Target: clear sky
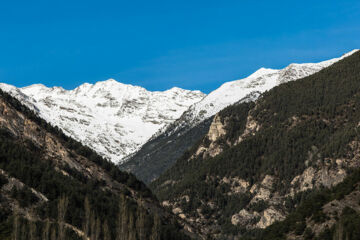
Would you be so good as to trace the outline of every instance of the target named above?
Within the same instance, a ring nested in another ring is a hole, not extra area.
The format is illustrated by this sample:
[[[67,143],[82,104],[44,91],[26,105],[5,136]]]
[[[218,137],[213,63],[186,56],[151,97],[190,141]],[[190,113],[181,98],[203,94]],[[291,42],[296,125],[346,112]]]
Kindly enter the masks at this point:
[[[261,67],[281,68],[292,62],[314,62],[340,56],[344,53],[356,48],[360,48],[360,1],[319,0],[287,1],[278,0],[268,1],[239,0],[235,1],[187,0],[177,1],[173,0],[161,1],[152,0],[112,1],[69,1],[65,0],[51,1],[13,1],[0,2],[0,81],[21,87],[35,83],[42,83],[48,86],[61,86],[67,89],[71,89],[85,82],[91,83],[112,78],[124,83],[142,86],[150,90],[163,90],[176,86],[188,89],[198,89],[207,93],[227,81],[243,78]]]

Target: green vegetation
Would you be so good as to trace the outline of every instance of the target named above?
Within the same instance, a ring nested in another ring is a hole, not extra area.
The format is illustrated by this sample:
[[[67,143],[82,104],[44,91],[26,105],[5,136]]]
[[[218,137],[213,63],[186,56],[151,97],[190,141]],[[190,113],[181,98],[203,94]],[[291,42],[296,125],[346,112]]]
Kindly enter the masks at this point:
[[[295,234],[300,235],[306,232],[306,228],[305,221],[308,219],[314,220],[314,222],[324,222],[328,217],[323,212],[322,206],[334,200],[340,200],[353,191],[358,189],[358,185],[360,182],[360,170],[357,170],[351,174],[341,183],[331,189],[325,189],[314,191],[304,197],[297,208],[283,221],[275,223],[262,232],[260,238],[258,235],[255,239],[286,239],[286,234],[294,232]],[[338,232],[337,228],[342,228],[341,232],[350,237],[351,238],[338,238],[341,239],[359,239],[359,226],[360,215],[353,210],[348,208],[345,208],[336,226],[328,231],[324,231],[319,237],[319,239],[333,239],[333,236]],[[332,236],[328,238],[323,236]]]
[[[12,177],[18,179],[26,185],[22,188],[13,187],[9,195],[24,209],[32,208],[39,219],[31,221],[24,219],[22,215],[9,211],[8,202],[0,196],[0,239],[7,239],[78,239],[82,238],[67,226],[69,224],[74,227],[81,230],[94,240],[103,239],[132,239],[136,240],[153,239],[189,239],[180,232],[180,227],[174,222],[157,215],[163,213],[150,212],[133,199],[131,193],[125,188],[113,192],[105,182],[87,178],[84,174],[68,166],[63,166],[68,175],[58,170],[54,162],[45,157],[44,150],[39,148],[29,140],[24,141],[13,134],[5,128],[0,128],[0,168]],[[67,137],[57,128],[53,127],[38,117],[31,111],[7,94],[0,91],[0,97],[14,108],[22,113],[28,118],[36,122],[42,128],[54,136],[67,147],[69,152],[73,151],[102,167],[107,174],[120,183],[137,192],[139,197],[157,206],[157,201],[146,186],[132,175],[121,171],[112,163],[100,157],[96,153],[72,139]],[[44,201],[35,196],[30,187],[46,196],[49,201]],[[0,179],[1,186],[7,183],[7,179],[3,175]],[[120,228],[126,224],[127,228]]]
[[[150,185],[160,200],[174,200],[181,196],[188,195],[191,203],[197,203],[187,206],[187,213],[191,216],[196,215],[197,208],[207,209],[201,202],[213,202],[217,206],[211,213],[213,218],[218,219],[223,233],[228,234],[242,234],[243,228],[229,227],[231,215],[247,204],[242,194],[228,195],[229,186],[219,182],[224,177],[239,177],[253,184],[259,182],[267,175],[276,176],[278,180],[274,183],[278,192],[283,195],[289,191],[290,183],[295,176],[300,174],[309,166],[328,163],[328,159],[335,159],[339,158],[352,159],[354,154],[350,146],[351,141],[360,141],[359,129],[360,109],[360,52],[355,54],[313,75],[300,80],[283,84],[267,92],[257,101],[256,106],[247,103],[231,106],[218,114],[224,123],[230,123],[227,127],[229,132],[221,139],[216,142],[223,146],[223,152],[212,158],[204,158],[200,156],[190,159],[200,144],[209,145],[206,137],[181,157],[172,168],[167,171],[157,180]],[[291,212],[308,197],[313,199],[315,205],[300,209],[305,216],[313,215],[314,220],[321,222],[326,217],[320,212],[316,210],[329,198],[313,193],[305,193],[301,199],[289,200],[285,210]],[[245,138],[241,143],[230,147],[226,142],[232,142],[240,136],[244,129],[248,112],[261,128],[255,135]],[[296,222],[296,233],[305,232],[310,238],[311,234],[304,226],[304,222]],[[231,204],[232,198],[236,198],[238,203],[233,206],[232,211],[226,212],[227,205]],[[266,207],[260,204],[251,206],[251,208],[260,210]],[[341,194],[342,189],[338,189],[336,194]],[[280,225],[287,227],[288,223]],[[284,232],[280,230],[274,232]]]
[[[162,134],[146,143],[146,144],[127,161],[119,166],[122,169],[130,171],[136,175],[141,180],[148,184],[149,183],[158,177],[164,172],[174,165],[177,159],[181,157],[184,153],[201,139],[203,135],[207,133],[212,120],[212,118],[209,118],[191,129],[186,131],[182,128],[178,129],[168,129],[168,131],[173,131],[175,132],[169,135],[166,133]]]
[[[8,180],[5,176],[1,175],[0,176],[0,190],[2,186],[8,183]]]

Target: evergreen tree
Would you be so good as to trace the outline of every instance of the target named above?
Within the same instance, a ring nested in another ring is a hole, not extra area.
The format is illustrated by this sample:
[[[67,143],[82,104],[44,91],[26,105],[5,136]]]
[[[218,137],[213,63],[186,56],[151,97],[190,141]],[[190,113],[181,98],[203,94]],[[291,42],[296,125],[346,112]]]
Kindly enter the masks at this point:
[[[37,236],[36,223],[33,221],[29,221],[29,229],[30,227],[29,233],[30,237],[29,240],[37,240]]]
[[[154,217],[152,230],[151,237],[150,239],[153,240],[160,240],[161,234],[160,236],[161,230],[161,224],[160,217],[156,214],[154,214]]]
[[[68,204],[68,198],[64,196],[60,198],[58,205],[58,215],[59,233],[59,240],[65,240],[66,229],[65,228],[65,218],[67,210]]]
[[[103,240],[111,240],[111,236],[110,231],[107,220],[105,220],[103,226]]]
[[[51,240],[57,240],[56,227],[57,226],[54,226],[51,231]]]
[[[89,235],[90,223],[90,216],[91,212],[89,200],[87,196],[86,196],[84,201],[84,205],[85,217],[83,225],[83,234],[84,232],[83,239],[86,240],[87,240]]]
[[[20,239],[19,234],[19,232],[21,228],[20,217],[16,208],[15,208],[13,216],[14,221],[13,226],[13,240],[18,240]]]
[[[49,240],[50,230],[51,225],[49,219],[46,219],[45,224],[43,228],[42,240]]]
[[[120,240],[128,240],[129,232],[128,220],[129,216],[129,211],[128,209],[126,197],[122,194],[121,193],[119,206],[118,221],[118,227],[117,238]]]
[[[128,240],[137,240],[137,233],[135,223],[134,215],[131,211],[129,214],[129,223],[128,236]]]
[[[139,240],[146,240],[146,234],[145,223],[145,219],[146,215],[145,210],[143,207],[138,207],[137,212],[136,227],[139,234]]]

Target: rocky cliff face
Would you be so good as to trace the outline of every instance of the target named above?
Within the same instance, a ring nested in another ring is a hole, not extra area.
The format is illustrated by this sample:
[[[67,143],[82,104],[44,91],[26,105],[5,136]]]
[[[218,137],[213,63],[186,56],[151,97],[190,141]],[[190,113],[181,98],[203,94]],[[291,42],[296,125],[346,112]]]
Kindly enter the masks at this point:
[[[202,99],[206,95],[198,91],[191,91],[175,88],[162,92],[151,92],[141,87],[126,85],[111,79],[106,81],[94,84],[84,84],[73,90],[66,90],[60,87],[48,88],[42,85],[34,85],[20,89],[4,84],[0,84],[0,88],[8,92],[30,108],[37,112],[39,116],[61,129],[68,135],[90,147],[103,156],[116,163],[123,161],[124,157],[136,151],[158,130],[176,120],[192,104]]]

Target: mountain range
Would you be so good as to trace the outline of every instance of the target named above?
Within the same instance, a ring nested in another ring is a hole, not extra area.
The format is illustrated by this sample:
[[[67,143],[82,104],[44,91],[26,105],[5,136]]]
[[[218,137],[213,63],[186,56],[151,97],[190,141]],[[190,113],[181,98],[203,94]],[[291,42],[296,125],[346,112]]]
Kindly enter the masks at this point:
[[[313,74],[353,54],[358,50],[354,50],[340,57],[317,63],[291,64],[283,69],[278,70],[262,68],[257,71],[246,78],[225,83],[217,89],[210,93],[200,101],[190,106],[182,115],[179,119],[161,129],[146,143],[136,152],[129,157],[120,167],[125,170],[133,172],[138,178],[148,183],[154,180],[162,173],[174,164],[177,159],[189,148],[197,142],[203,134],[207,132],[213,116],[221,110],[230,105],[241,102],[254,101],[263,93],[280,84],[300,79]]]
[[[111,79],[93,84],[86,83],[72,90],[66,90],[61,87],[55,87],[49,88],[41,84],[37,84],[22,88],[18,88],[4,83],[0,83],[0,88],[15,97],[52,125],[60,128],[67,135],[90,147],[104,157],[115,163],[119,164],[122,169],[132,172],[143,181],[148,182],[156,178],[164,171],[174,164],[175,160],[189,147],[198,140],[198,134],[186,138],[178,149],[168,149],[176,154],[157,149],[165,147],[164,142],[169,143],[175,141],[171,138],[176,136],[176,141],[181,141],[183,136],[192,132],[198,132],[197,127],[206,131],[209,124],[205,120],[210,118],[222,109],[243,99],[247,101],[253,101],[262,93],[279,84],[301,78],[312,74],[328,66],[353,53],[353,51],[340,58],[333,59],[318,63],[292,64],[280,70],[261,68],[247,78],[225,83],[217,89],[207,95],[199,91],[190,91],[175,87],[163,92],[156,91],[152,92],[138,86],[126,85]],[[149,174],[142,172],[149,167],[156,170]],[[161,161],[157,155],[160,152],[168,157],[161,156]]]
[[[112,163],[104,159],[88,147],[65,135],[59,128],[53,127],[27,107],[11,96],[0,90],[0,239],[8,240],[13,239],[20,240],[39,239],[48,240],[52,239],[56,240],[105,239],[137,240],[156,239],[189,239],[176,217],[161,207],[157,199],[146,186],[132,175],[121,171]]]
[[[212,239],[217,240],[316,239],[360,240],[360,108],[360,52],[355,50],[340,57],[318,63],[292,64],[280,70],[262,68],[246,78],[226,83],[209,94],[175,88],[162,92],[151,92],[139,87],[122,84],[112,79],[94,84],[84,84],[73,90],[66,90],[60,87],[49,88],[39,84],[21,88],[2,83],[0,88],[0,239],[26,239],[123,240]]]
[[[243,101],[229,106],[215,115],[207,132],[177,160],[175,164],[149,185],[164,206],[193,226],[201,230],[202,235],[217,239],[356,239],[360,238],[359,226],[360,222],[360,130],[360,52],[356,51],[340,60],[314,74],[297,80],[283,83],[262,94],[256,101]]]
[[[111,79],[93,84],[84,84],[72,90],[66,90],[60,87],[49,88],[41,84],[37,84],[22,88],[18,88],[5,84],[0,84],[0,88],[6,91],[32,109],[41,117],[53,125],[59,127],[68,135],[90,147],[103,156],[115,163],[120,163],[128,155],[139,149],[156,131],[177,119],[192,104],[202,99],[206,95],[198,91],[191,91],[175,88],[162,92],[151,92],[141,87],[123,84]]]

